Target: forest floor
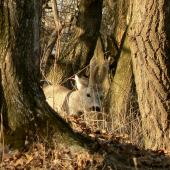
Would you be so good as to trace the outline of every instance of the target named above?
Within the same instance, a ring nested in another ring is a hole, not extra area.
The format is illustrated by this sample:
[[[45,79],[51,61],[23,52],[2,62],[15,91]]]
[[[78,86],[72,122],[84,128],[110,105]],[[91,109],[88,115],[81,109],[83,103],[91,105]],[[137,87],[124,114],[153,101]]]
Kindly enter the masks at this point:
[[[109,134],[104,130],[95,128],[91,126],[88,126],[86,122],[80,119],[76,119],[72,117],[66,119],[71,125],[75,132],[80,133],[91,138],[94,142],[92,147],[97,151],[93,154],[88,153],[90,152],[84,152],[81,154],[71,153],[68,148],[64,148],[58,147],[54,148],[46,147],[44,143],[35,143],[31,145],[29,150],[25,152],[12,151],[5,147],[5,153],[2,145],[0,148],[0,169],[24,170],[28,170],[32,169],[37,170],[41,169],[56,170],[105,170],[166,170],[170,169],[170,158],[169,153],[166,153],[162,150],[154,151],[150,150],[146,150],[130,143],[126,139],[129,137],[125,136],[117,136]]]

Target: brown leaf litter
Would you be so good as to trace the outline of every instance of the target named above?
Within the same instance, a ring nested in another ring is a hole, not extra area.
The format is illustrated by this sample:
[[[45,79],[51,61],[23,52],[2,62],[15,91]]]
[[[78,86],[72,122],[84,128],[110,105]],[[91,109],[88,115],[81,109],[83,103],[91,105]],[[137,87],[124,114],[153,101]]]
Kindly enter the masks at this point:
[[[98,129],[89,125],[81,119],[77,119],[72,117],[68,117],[67,120],[71,125],[75,132],[80,133],[91,138],[94,142],[91,147],[96,151],[93,155],[88,152],[79,153],[71,153],[68,148],[62,148],[58,146],[54,149],[45,147],[43,143],[34,143],[27,152],[12,151],[8,149],[8,147],[3,148],[3,146],[0,147],[0,169],[23,170],[37,169],[64,170],[127,170],[148,170],[152,169],[159,170],[166,170],[170,169],[170,160],[169,153],[164,151],[160,149],[159,151],[145,150],[131,143],[125,142],[124,138],[126,138],[129,136],[116,136],[112,134],[108,134],[106,130]]]

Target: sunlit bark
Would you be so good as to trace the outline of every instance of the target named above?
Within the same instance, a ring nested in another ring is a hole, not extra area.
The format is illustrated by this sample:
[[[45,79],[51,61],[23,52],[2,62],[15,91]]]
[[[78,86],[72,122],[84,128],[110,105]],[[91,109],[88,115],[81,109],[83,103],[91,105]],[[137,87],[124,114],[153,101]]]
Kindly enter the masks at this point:
[[[155,1],[143,0],[136,0],[133,4],[133,9],[132,14],[133,16],[131,25],[128,34],[130,38],[130,45],[132,54],[133,68],[138,97],[139,106],[142,118],[143,131],[145,140],[145,147],[149,149],[160,149],[158,148],[170,149],[169,145],[170,141],[170,132],[169,127],[170,109],[169,105],[170,101],[169,93],[170,93],[170,76],[169,72],[170,64],[169,53],[170,55],[169,42],[169,21],[170,15],[168,9],[169,9],[169,5],[168,1],[164,0]]]
[[[8,119],[9,127],[5,127],[5,144],[9,144],[13,148],[23,148],[26,137],[41,140],[47,140],[48,145],[55,141],[60,144],[66,145],[72,149],[83,149],[83,143],[64,120],[53,110],[49,106],[46,102],[43,92],[39,85],[40,71],[40,31],[41,11],[42,5],[40,0],[37,1],[33,0],[28,3],[26,1],[6,1],[1,2],[0,19],[0,33],[1,37],[0,41],[2,80],[2,86],[7,107],[7,112],[3,112]]]

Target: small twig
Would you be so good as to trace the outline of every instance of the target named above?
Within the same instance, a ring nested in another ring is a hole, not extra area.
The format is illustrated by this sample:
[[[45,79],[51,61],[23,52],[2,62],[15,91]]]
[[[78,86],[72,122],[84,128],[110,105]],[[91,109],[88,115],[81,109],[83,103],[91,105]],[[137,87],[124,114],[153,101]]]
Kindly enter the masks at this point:
[[[52,7],[53,11],[54,19],[56,27],[56,28],[59,27],[60,21],[58,12],[56,0],[51,0]]]

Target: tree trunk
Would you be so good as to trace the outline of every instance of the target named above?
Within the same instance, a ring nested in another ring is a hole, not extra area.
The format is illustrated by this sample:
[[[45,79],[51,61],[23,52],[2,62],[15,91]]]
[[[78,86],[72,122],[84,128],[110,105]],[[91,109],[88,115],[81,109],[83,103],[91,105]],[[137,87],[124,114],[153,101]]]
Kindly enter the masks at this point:
[[[132,95],[131,92],[132,92],[133,76],[132,67],[131,54],[130,50],[128,37],[126,35],[125,41],[122,47],[115,74],[113,81],[111,86],[110,93],[111,94],[109,103],[110,105],[110,115],[114,117],[115,117],[119,116],[122,121],[123,114],[124,115],[128,116],[127,115],[129,112],[129,103],[131,100]]]
[[[131,18],[130,9],[131,11],[131,6],[129,1],[119,0],[117,2],[117,4],[115,10],[114,19],[115,21],[113,25],[113,33],[111,34],[111,38],[109,42],[110,46],[113,44],[112,49],[113,49],[112,54],[113,57],[111,61],[111,85],[110,90],[107,97],[107,107],[108,105],[107,112],[109,113],[110,121],[109,119],[111,129],[118,129],[118,131],[116,132],[122,133],[126,133],[128,132],[124,129],[129,129],[123,125],[130,123],[127,121],[130,114],[130,104],[133,94],[132,95],[133,81],[134,83],[133,76],[131,54],[129,42],[129,39],[127,35],[127,32],[129,28],[129,18]],[[114,120],[114,125],[112,121],[112,120]],[[132,122],[132,120],[129,121]]]
[[[0,19],[0,33],[1,37],[0,41],[2,86],[7,107],[7,115],[3,115],[8,118],[9,126],[5,126],[5,144],[9,144],[13,148],[23,148],[26,136],[31,137],[35,139],[46,140],[51,143],[55,140],[57,143],[65,145],[73,149],[82,149],[83,143],[64,120],[47,104],[42,90],[39,85],[40,73],[40,28],[41,14],[42,2],[33,0],[29,1],[29,3],[25,0],[21,2],[19,1],[9,1],[5,0],[1,2]]]
[[[170,56],[169,58],[170,51],[169,46],[170,36],[169,32],[170,24],[170,15],[169,10],[170,6],[169,1],[163,0],[154,1],[146,0],[137,0],[133,2],[132,20],[130,28],[128,33],[130,40],[130,44],[133,67],[138,97],[139,106],[142,118],[143,132],[144,137],[145,141],[145,147],[148,149],[152,149],[156,150],[160,148],[170,150],[170,104],[170,95],[169,97],[170,89]]]
[[[77,22],[76,27],[72,36],[66,49],[60,56],[57,60],[57,77],[61,77],[60,82],[60,83],[69,78],[74,76],[77,72],[83,69],[88,65],[90,60],[93,56],[96,45],[96,44],[98,37],[101,23],[102,11],[102,6],[103,0],[92,0],[88,1],[84,0],[81,0],[81,2],[79,6],[79,10]],[[49,74],[48,78],[49,79],[47,80],[52,81],[53,72],[53,68]],[[71,85],[67,83],[68,86],[71,87]]]

